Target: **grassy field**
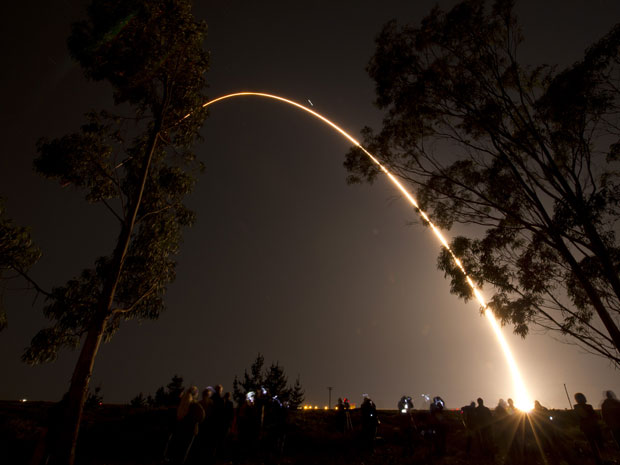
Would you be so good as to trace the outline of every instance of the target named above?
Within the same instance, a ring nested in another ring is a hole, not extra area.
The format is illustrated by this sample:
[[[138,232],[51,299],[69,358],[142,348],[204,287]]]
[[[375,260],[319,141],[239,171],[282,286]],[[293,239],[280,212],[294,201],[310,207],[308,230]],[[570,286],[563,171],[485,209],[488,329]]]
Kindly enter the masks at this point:
[[[289,412],[286,441],[283,452],[279,457],[262,450],[256,456],[243,462],[249,464],[275,463],[286,464],[365,464],[490,464],[594,464],[586,442],[571,411],[549,411],[552,420],[547,420],[534,428],[517,429],[518,422],[496,423],[493,428],[493,456],[485,456],[478,443],[474,440],[470,454],[466,452],[467,435],[458,411],[449,411],[445,413],[446,437],[446,452],[442,455],[434,454],[435,438],[428,424],[428,412],[419,411],[414,414],[416,430],[409,429],[406,417],[394,411],[379,411],[380,424],[373,451],[363,444],[360,435],[360,419],[358,410],[352,412],[353,430],[345,434],[337,431],[335,411],[300,411]],[[85,413],[78,450],[78,465],[100,465],[159,464],[170,432],[175,410],[159,409],[139,409],[117,405],[104,405]],[[44,426],[51,403],[38,402],[0,402],[0,463],[8,465],[30,464],[33,453],[45,430]],[[613,443],[607,431],[604,431],[606,444],[603,454],[606,463],[620,463],[620,453]],[[232,463],[238,445],[232,434],[217,463]]]

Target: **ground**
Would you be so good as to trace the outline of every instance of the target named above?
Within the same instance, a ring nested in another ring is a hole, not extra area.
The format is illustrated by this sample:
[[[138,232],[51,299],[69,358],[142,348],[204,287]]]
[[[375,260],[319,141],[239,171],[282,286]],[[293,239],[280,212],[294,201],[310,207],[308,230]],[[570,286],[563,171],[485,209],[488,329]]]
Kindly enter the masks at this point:
[[[590,450],[571,411],[552,410],[537,420],[538,427],[518,429],[518,423],[496,423],[493,428],[494,451],[491,457],[484,455],[478,443],[473,441],[470,455],[466,451],[467,433],[458,410],[445,412],[446,448],[444,455],[438,455],[434,452],[437,436],[430,425],[428,412],[416,411],[414,415],[416,430],[409,429],[407,417],[395,411],[378,411],[380,423],[373,451],[361,441],[359,410],[352,413],[353,431],[345,433],[337,431],[336,411],[308,411],[298,410],[288,413],[287,436],[282,455],[278,456],[262,451],[255,458],[242,462],[248,464],[265,464],[270,463],[312,465],[362,464],[367,465],[390,464],[435,464],[439,465],[476,464],[595,464],[590,455]],[[77,465],[151,465],[160,464],[174,417],[174,409],[152,409],[115,405],[104,405],[86,412],[79,442]],[[34,451],[40,446],[51,404],[42,402],[0,402],[0,450],[8,465],[31,464]],[[620,463],[620,452],[615,446],[608,431],[604,430],[605,442],[603,457],[607,463]],[[231,463],[238,447],[233,436],[218,463]],[[524,437],[523,441],[514,441],[510,447],[509,437]],[[510,434],[510,429],[516,429],[516,434]]]

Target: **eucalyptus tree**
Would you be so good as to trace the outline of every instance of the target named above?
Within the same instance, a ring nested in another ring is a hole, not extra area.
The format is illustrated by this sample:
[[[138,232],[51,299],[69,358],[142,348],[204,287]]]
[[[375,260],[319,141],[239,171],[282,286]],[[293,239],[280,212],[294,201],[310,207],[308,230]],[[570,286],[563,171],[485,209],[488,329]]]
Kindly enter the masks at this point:
[[[91,80],[108,82],[111,89],[116,111],[91,111],[78,131],[52,140],[43,139],[38,142],[38,156],[34,163],[35,170],[47,178],[58,180],[62,186],[72,186],[84,192],[86,202],[105,205],[117,224],[117,236],[110,241],[110,253],[97,259],[92,267],[84,270],[64,285],[53,288],[43,311],[52,324],[35,335],[23,358],[30,363],[48,362],[56,358],[61,348],[81,348],[70,383],[60,439],[55,458],[56,463],[73,463],[80,421],[96,356],[102,341],[109,340],[124,319],[156,319],[165,308],[164,298],[166,286],[175,279],[175,255],[179,249],[182,228],[194,223],[194,215],[182,202],[192,189],[196,175],[202,168],[192,149],[207,113],[204,108],[208,55],[202,47],[207,25],[193,18],[190,0],[91,0],[85,19],[73,25],[68,42],[69,51]]]
[[[12,220],[7,217],[4,205],[0,197],[0,330],[6,329],[7,323],[7,319],[3,304],[2,298],[5,287],[16,278],[23,277],[34,286],[38,287],[34,281],[28,276],[28,271],[40,258],[41,252],[33,242],[28,229],[17,225]]]
[[[523,40],[511,0],[499,0],[488,6],[483,0],[461,1],[448,12],[435,7],[418,25],[387,23],[376,40],[376,50],[367,68],[376,85],[376,104],[386,112],[379,132],[364,128],[365,144],[380,160],[415,190],[420,204],[440,227],[449,229],[455,225],[471,225],[471,234],[454,237],[451,246],[475,281],[491,293],[488,305],[503,324],[512,324],[516,333],[525,337],[531,329],[541,329],[604,357],[620,367],[620,250],[617,237],[620,203],[619,163],[620,159],[620,24],[616,26],[585,52],[583,59],[564,69],[546,65],[529,66],[519,62],[519,46]],[[372,181],[379,172],[359,150],[351,149],[344,164],[350,171],[349,182]],[[467,301],[473,292],[445,249],[438,258],[438,266],[451,281],[451,291]]]

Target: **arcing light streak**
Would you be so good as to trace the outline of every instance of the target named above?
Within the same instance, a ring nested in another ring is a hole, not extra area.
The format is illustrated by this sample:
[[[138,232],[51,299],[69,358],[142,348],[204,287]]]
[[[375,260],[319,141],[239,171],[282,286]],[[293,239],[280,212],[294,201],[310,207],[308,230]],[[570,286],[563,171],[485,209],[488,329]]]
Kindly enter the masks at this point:
[[[515,392],[515,404],[519,408],[528,412],[533,407],[533,403],[527,392],[516,362],[498,323],[478,288],[468,275],[461,262],[456,256],[441,232],[432,222],[428,216],[419,206],[416,200],[402,184],[383,165],[354,138],[333,122],[311,109],[298,103],[285,98],[270,94],[255,92],[239,92],[225,95],[209,101],[203,104],[203,108],[223,100],[236,97],[251,96],[273,99],[293,106],[310,114],[322,121],[337,131],[368,156],[400,191],[407,200],[414,206],[421,216],[429,225],[436,236],[452,257],[455,263],[464,275],[476,298],[484,310],[485,315],[493,328],[508,364],[512,376]],[[191,114],[187,114],[183,119],[187,118]]]

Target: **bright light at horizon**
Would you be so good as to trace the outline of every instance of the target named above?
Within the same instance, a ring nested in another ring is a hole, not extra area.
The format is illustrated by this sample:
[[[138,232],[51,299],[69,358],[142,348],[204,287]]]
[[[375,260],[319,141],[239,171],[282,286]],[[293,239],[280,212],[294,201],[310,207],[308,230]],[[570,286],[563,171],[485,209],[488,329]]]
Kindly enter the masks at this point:
[[[477,286],[469,276],[462,263],[454,253],[441,232],[433,223],[425,212],[421,210],[417,202],[410,192],[401,184],[399,180],[354,138],[337,125],[323,116],[307,107],[291,100],[271,94],[255,92],[239,92],[224,95],[204,103],[201,107],[205,108],[217,102],[234,97],[251,96],[262,97],[276,100],[286,103],[311,114],[333,128],[366,154],[371,160],[390,180],[416,210],[431,229],[443,246],[451,255],[456,265],[464,275],[477,300],[483,309],[486,317],[494,331],[505,357],[513,380],[515,403],[516,407],[525,412],[530,411],[533,407],[533,402],[528,393],[515,360],[498,323]],[[187,118],[192,113],[188,113],[183,119]]]

